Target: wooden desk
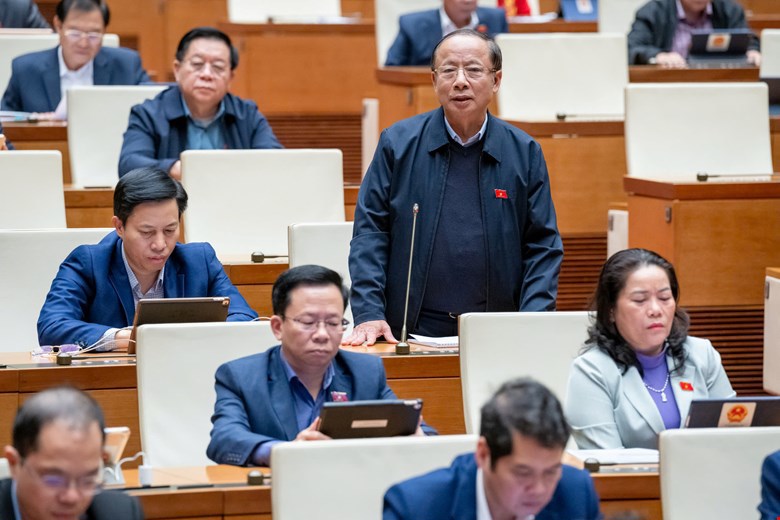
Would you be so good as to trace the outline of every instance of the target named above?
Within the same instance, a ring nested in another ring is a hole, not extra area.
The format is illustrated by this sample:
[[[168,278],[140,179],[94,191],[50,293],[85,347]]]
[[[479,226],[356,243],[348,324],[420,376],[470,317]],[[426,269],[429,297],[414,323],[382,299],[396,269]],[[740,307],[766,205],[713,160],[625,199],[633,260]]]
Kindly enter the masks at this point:
[[[136,385],[135,362],[124,359],[108,362],[96,359],[89,364],[82,363],[74,366],[58,366],[46,358],[32,358],[29,353],[0,353],[0,364],[8,366],[0,370],[0,445],[10,444],[13,420],[18,406],[32,394],[46,388],[61,384],[69,384],[87,391],[103,406],[107,426],[128,426],[133,433],[126,448],[128,453],[135,453],[140,450],[140,442]]]
[[[624,186],[629,193],[629,247],[644,247],[658,252],[674,264],[681,289],[681,303],[691,315],[690,334],[710,339],[721,355],[722,361],[734,389],[741,395],[763,395],[763,293],[765,268],[769,265],[780,265],[780,237],[776,232],[780,223],[780,183],[745,183],[673,184],[626,178]]]
[[[177,486],[129,490],[128,493],[138,498],[144,511],[146,520],[199,519],[271,520],[271,494],[269,485],[252,486],[244,485],[249,471],[257,468],[245,468],[221,465],[215,466],[180,468],[161,468],[153,470],[153,486]],[[124,472],[127,487],[138,487],[138,471],[132,469]],[[265,473],[271,473],[267,468],[262,468]]]
[[[379,82],[379,127],[384,128],[399,120],[437,108],[439,104],[434,94],[429,69],[425,67],[381,67],[376,69],[376,75]],[[759,81],[759,69],[754,67],[743,69],[692,69],[674,70],[651,66],[630,66],[629,71],[629,82],[664,82]]]
[[[128,426],[132,433],[127,448],[127,453],[135,453],[141,450],[135,361],[126,357],[113,360],[95,359],[88,361],[74,361],[72,366],[58,366],[46,358],[32,358],[28,352],[0,353],[0,364],[7,366],[0,369],[0,445],[10,444],[13,418],[19,405],[33,393],[52,386],[66,383],[89,392],[103,407],[107,426]],[[379,354],[383,361],[389,385],[400,398],[423,398],[425,403],[425,420],[443,434],[465,434],[458,356],[450,353],[436,353],[405,356],[395,356],[390,345],[381,345],[376,348],[355,347],[349,350]]]
[[[113,189],[107,188],[82,188],[66,184],[64,193],[65,199],[67,226],[73,228],[106,227],[111,227],[111,218],[113,214]],[[353,221],[359,185],[350,184],[344,186],[345,219],[349,221]]]
[[[67,123],[63,121],[53,121],[51,122],[29,123],[9,122],[3,123],[3,131],[9,141],[19,150],[57,150],[62,154],[63,184],[71,184],[70,163],[67,136]]]
[[[271,486],[238,486],[187,488],[183,489],[157,488],[130,490],[129,494],[137,496],[141,502],[146,520],[165,520],[184,517],[191,519],[219,518],[241,520],[267,520],[271,518]],[[658,472],[653,473],[593,474],[593,480],[601,501],[602,512],[608,516],[630,511],[638,513],[646,520],[661,520],[660,486]],[[245,482],[249,469],[230,466],[212,466],[200,468],[172,468],[154,469],[153,485],[175,486],[240,484]],[[137,470],[127,470],[124,475],[128,486],[137,486]],[[271,473],[264,467],[263,472]]]
[[[780,227],[780,182],[708,183],[671,183],[632,178],[625,178],[625,188],[628,193],[629,221],[629,247],[642,247],[656,251],[674,264],[682,291],[680,303],[686,306],[718,306],[761,305],[763,301],[763,280],[766,266],[780,265],[780,236],[777,232]]]

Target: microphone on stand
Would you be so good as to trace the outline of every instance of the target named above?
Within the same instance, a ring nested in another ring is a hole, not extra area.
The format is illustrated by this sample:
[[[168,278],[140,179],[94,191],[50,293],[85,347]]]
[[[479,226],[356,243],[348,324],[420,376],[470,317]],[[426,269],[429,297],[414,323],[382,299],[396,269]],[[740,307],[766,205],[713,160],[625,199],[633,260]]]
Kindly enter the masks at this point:
[[[419,205],[414,202],[413,209],[413,224],[412,228],[410,250],[407,283],[405,302],[403,327],[401,333],[401,341],[395,345],[395,351],[396,355],[410,355],[410,346],[407,341],[408,337],[407,330],[408,306],[409,304],[411,277],[412,273],[413,257],[417,217],[419,212]]]

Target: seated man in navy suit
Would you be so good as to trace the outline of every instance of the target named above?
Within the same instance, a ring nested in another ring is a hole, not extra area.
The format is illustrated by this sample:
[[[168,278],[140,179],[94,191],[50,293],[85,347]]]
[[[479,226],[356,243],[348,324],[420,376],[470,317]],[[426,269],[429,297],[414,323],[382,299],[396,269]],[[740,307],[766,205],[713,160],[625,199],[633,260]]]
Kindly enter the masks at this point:
[[[458,456],[449,468],[442,469],[405,481],[390,488],[385,496],[383,520],[405,519],[446,520],[450,519],[469,520],[483,519],[594,520],[601,518],[597,496],[589,473],[562,464],[561,460],[570,432],[558,400],[546,387],[527,377],[506,382],[482,408],[480,437],[475,452]]]
[[[491,36],[509,31],[504,9],[477,7],[477,0],[444,0],[441,8],[402,15],[399,20],[399,33],[388,51],[385,66],[421,66],[430,64],[433,51],[439,41],[448,34],[462,28],[470,28]]]
[[[102,411],[94,399],[82,391],[69,387],[59,387],[45,390],[25,401],[14,419],[12,445],[5,446],[4,455],[8,461],[12,478],[0,480],[0,520],[143,520],[143,515],[137,499],[118,491],[102,491],[103,467],[104,420]]]
[[[162,92],[154,98],[132,108],[119,160],[119,177],[140,166],[155,166],[169,172],[176,180],[181,178],[180,154],[186,150],[251,149],[282,148],[267,121],[254,102],[242,99],[228,92],[238,61],[238,54],[226,33],[210,27],[198,27],[187,32],[179,42],[173,66],[177,85]]]
[[[775,520],[780,517],[780,450],[767,457],[764,461],[762,468],[761,481],[762,489],[761,493],[762,499],[758,509],[761,514],[761,520]]]
[[[22,55],[12,61],[12,74],[1,104],[3,110],[39,113],[41,118],[65,119],[67,114],[66,92],[70,87],[98,85],[136,85],[150,81],[142,66],[138,52],[122,48],[102,48],[102,38],[109,21],[109,11],[107,5],[99,0],[62,0],[57,4],[54,26],[59,35],[60,45],[52,49]]]
[[[339,274],[327,268],[313,265],[305,265],[286,270],[275,282],[272,292],[273,316],[270,323],[272,331],[281,344],[264,352],[225,363],[216,372],[216,399],[211,440],[207,449],[208,458],[220,464],[269,466],[271,449],[277,443],[287,441],[323,440],[329,438],[318,431],[320,412],[325,402],[396,399],[395,393],[387,386],[382,360],[377,356],[340,350],[340,344],[343,333],[348,323],[343,317],[349,295]],[[435,434],[435,430],[422,423],[416,434]]]
[[[32,0],[0,0],[0,28],[35,28],[46,29],[50,28],[49,24],[41,14],[36,3]]]
[[[57,345],[73,343],[92,345],[99,343],[101,351],[127,347],[138,299],[146,298],[227,296],[231,298],[227,321],[249,321],[258,317],[228,278],[212,247],[207,243],[178,243],[181,215],[186,208],[188,197],[181,184],[159,168],[141,168],[120,179],[114,191],[114,214],[112,221],[115,229],[97,244],[79,246],[62,263],[49,291],[38,320],[38,337],[41,345]]]

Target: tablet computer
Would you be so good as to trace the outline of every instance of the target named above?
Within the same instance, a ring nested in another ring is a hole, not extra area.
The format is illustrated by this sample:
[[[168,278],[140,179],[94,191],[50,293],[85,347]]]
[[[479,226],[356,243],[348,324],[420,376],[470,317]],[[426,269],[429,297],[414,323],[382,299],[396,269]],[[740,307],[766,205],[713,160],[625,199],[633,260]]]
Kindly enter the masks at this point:
[[[762,426],[780,426],[780,397],[772,396],[762,396],[760,397],[739,397],[724,399],[705,399],[692,401],[685,424],[686,428],[709,427],[739,427]]]
[[[422,398],[411,400],[377,400],[346,402],[329,402],[325,403],[320,415],[320,424],[319,431],[328,436],[335,439],[401,436],[410,435],[416,432],[422,408]]]
[[[715,66],[726,66],[738,64],[747,64],[746,53],[753,37],[752,31],[745,29],[734,29],[728,30],[719,29],[715,30],[693,30],[688,60],[689,64],[711,64]]]
[[[132,332],[128,348],[128,353],[135,354],[135,340],[138,327],[145,324],[176,323],[225,322],[228,316],[230,297],[198,297],[196,298],[177,298],[143,299],[139,300],[136,309]]]

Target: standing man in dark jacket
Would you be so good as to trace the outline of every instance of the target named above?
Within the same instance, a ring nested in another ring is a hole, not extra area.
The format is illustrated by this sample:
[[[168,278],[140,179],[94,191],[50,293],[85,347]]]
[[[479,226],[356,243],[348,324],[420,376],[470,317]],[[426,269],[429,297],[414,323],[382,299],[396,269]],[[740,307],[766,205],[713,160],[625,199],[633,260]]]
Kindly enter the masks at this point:
[[[414,203],[419,204],[408,318],[410,332],[431,336],[457,335],[457,315],[467,312],[490,311],[554,311],[563,251],[550,192],[548,174],[540,146],[524,132],[488,114],[487,107],[501,84],[501,49],[485,35],[465,28],[449,34],[438,45],[432,57],[432,80],[442,108],[399,122],[384,131],[359,193],[349,260],[355,330],[344,342],[350,344],[373,343],[379,335],[392,342],[402,327]]]
[[[629,56],[630,64],[656,64],[671,68],[685,68],[691,41],[691,33],[695,30],[728,29],[748,29],[744,11],[740,5],[732,0],[652,0],[637,11],[631,31],[628,36]],[[754,36],[747,54],[748,60],[756,66],[760,65],[759,40]]]

